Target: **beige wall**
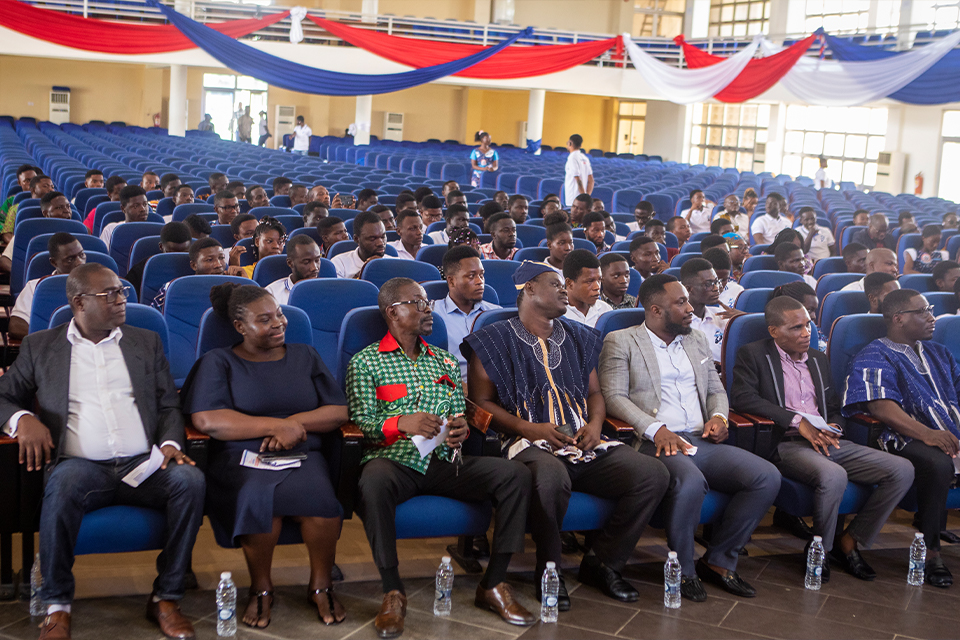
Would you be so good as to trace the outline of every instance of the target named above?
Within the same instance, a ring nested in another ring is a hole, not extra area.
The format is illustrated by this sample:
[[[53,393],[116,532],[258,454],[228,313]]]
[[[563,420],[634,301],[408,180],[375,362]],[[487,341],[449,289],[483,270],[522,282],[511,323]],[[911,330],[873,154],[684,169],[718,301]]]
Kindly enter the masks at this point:
[[[474,0],[379,0],[379,14],[392,14],[398,16],[430,17],[439,19],[474,20]]]
[[[633,23],[633,3],[622,0],[515,0],[515,16],[513,22],[519,25],[598,33],[614,34],[631,31]]]

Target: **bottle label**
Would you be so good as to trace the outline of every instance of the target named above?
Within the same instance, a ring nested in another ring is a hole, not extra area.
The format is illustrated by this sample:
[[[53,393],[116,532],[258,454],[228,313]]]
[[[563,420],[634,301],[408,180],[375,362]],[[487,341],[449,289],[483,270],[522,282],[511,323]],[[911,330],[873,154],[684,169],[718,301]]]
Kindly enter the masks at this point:
[[[551,608],[558,606],[558,598],[555,596],[547,596],[545,599],[546,606]]]
[[[814,569],[814,575],[819,577],[822,573],[822,566],[816,566]]]
[[[436,590],[436,597],[437,601],[448,600],[452,599],[452,590]]]
[[[679,594],[679,586],[675,585],[665,585],[665,593],[672,596]]]
[[[219,620],[228,621],[234,617],[234,611],[232,608],[228,608],[225,607],[218,610]]]

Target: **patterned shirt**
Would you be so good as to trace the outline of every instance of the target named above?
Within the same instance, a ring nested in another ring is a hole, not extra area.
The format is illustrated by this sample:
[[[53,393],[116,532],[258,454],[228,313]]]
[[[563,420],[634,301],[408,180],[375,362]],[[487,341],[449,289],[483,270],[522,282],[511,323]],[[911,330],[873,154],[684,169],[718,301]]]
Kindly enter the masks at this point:
[[[480,245],[480,251],[482,259],[500,260],[501,259],[495,252],[493,248],[493,241]],[[512,260],[518,249],[516,246],[510,252],[508,256],[503,259]]]
[[[352,358],[347,371],[346,386],[350,418],[363,432],[365,449],[362,462],[377,458],[386,458],[425,474],[435,452],[442,460],[451,461],[453,450],[444,443],[422,459],[413,441],[398,430],[400,416],[424,411],[445,417],[460,415],[466,411],[458,360],[451,353],[427,345],[421,338],[421,352],[417,360],[411,360],[400,347],[393,335],[388,332],[382,340],[367,347]]]
[[[637,298],[629,294],[624,294],[622,302],[620,304],[616,304],[608,297],[603,293],[601,293],[601,300],[610,306],[614,310],[629,308],[637,308]]]

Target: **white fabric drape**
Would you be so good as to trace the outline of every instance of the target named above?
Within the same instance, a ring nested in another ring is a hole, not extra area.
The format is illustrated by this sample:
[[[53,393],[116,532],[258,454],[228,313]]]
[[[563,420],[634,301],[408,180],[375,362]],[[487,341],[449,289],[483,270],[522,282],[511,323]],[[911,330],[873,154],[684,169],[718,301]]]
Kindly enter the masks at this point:
[[[681,69],[660,61],[644,51],[633,42],[629,34],[624,34],[622,38],[626,50],[633,64],[647,83],[659,94],[669,101],[679,104],[691,104],[707,100],[730,84],[745,68],[756,52],[759,46],[759,40],[755,39],[750,45],[736,54],[723,61],[711,66],[697,69]]]
[[[291,23],[289,35],[289,39],[292,44],[297,44],[305,39],[302,26],[302,20],[307,16],[307,9],[303,7],[298,6],[290,9],[290,17]]]
[[[800,58],[797,63],[780,81],[790,92],[808,104],[824,106],[855,106],[882,99],[899,90],[920,76],[960,43],[960,30],[934,43],[888,58],[868,61],[851,61],[823,60],[807,57]],[[782,49],[764,38],[759,46],[765,56],[773,55]]]

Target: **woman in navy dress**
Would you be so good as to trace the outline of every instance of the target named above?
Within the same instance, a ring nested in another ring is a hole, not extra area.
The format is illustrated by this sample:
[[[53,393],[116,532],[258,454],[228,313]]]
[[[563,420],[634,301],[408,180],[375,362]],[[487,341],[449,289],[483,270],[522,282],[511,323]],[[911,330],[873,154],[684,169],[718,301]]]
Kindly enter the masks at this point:
[[[242,546],[251,578],[250,599],[242,621],[249,626],[263,629],[269,624],[273,598],[271,574],[272,557],[285,518],[297,522],[309,554],[311,572],[308,596],[326,625],[342,622],[346,611],[333,594],[330,576],[343,517],[321,449],[321,434],[335,430],[348,421],[346,398],[313,346],[284,343],[287,322],[274,298],[259,286],[228,284],[216,286],[209,295],[215,312],[230,321],[243,338],[237,346],[209,351],[195,365],[183,389],[184,412],[191,415],[194,426],[211,437],[207,500],[208,512],[218,544],[227,547]],[[245,451],[307,454],[300,467],[279,471],[240,466]]]

